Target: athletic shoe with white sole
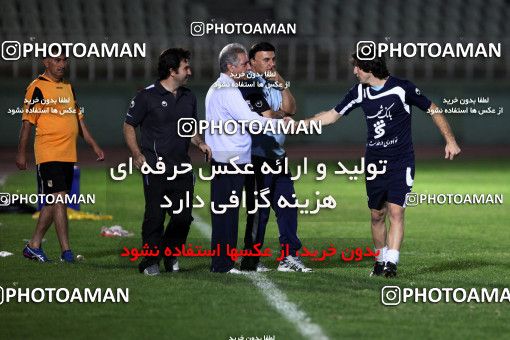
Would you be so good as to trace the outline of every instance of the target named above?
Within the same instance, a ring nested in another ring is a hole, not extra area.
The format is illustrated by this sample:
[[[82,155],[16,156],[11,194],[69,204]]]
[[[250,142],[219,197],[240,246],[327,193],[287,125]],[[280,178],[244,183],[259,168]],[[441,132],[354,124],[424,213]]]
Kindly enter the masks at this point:
[[[61,258],[61,262],[72,263],[76,262],[75,261],[74,255],[70,249],[63,252],[62,253]]]
[[[159,264],[154,264],[149,266],[144,269],[143,274],[147,276],[155,276],[160,275],[160,273]]]
[[[268,272],[272,270],[268,268],[265,265],[260,262],[257,264],[256,271],[259,272]]]
[[[164,266],[166,271],[169,272],[178,272],[180,268],[179,269],[179,264],[177,258],[173,257],[165,257],[163,263],[164,261]]]
[[[310,268],[305,266],[299,257],[290,255],[281,260],[277,269],[278,271],[287,272],[311,272],[314,271]]]
[[[394,263],[390,262],[386,262],[386,264],[384,270],[384,276],[387,278],[396,277],[397,275],[397,265]]]
[[[40,262],[50,262],[50,261],[42,249],[43,248],[31,248],[28,243],[27,243],[24,249],[23,250],[23,256],[27,258],[32,260],[36,260]]]
[[[229,274],[243,274],[243,272],[235,268],[233,268],[231,269],[225,273]]]
[[[373,269],[371,273],[370,274],[371,278],[373,276],[382,276],[384,273],[384,269],[385,265],[384,262],[375,261]]]

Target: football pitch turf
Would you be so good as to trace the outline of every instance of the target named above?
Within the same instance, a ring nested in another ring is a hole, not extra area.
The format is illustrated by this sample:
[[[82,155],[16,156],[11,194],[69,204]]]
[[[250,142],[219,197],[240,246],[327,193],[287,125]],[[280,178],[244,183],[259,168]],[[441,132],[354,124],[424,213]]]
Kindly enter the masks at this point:
[[[140,247],[140,229],[144,205],[141,178],[134,174],[122,182],[111,181],[107,170],[81,168],[81,193],[96,193],[96,205],[82,206],[83,211],[114,215],[112,221],[70,221],[71,248],[86,259],[70,266],[60,262],[41,264],[22,258],[23,240],[31,237],[36,222],[29,215],[0,214],[0,250],[12,252],[14,256],[0,258],[0,286],[23,288],[65,287],[70,288],[129,288],[129,303],[23,303],[11,302],[0,305],[0,338],[111,338],[222,339],[273,336],[277,339],[315,339],[318,333],[305,336],[303,330],[285,316],[285,308],[276,307],[248,276],[209,273],[210,258],[185,258],[180,261],[181,273],[163,273],[158,277],[146,277],[138,273],[136,264],[121,256],[124,247]],[[508,338],[510,331],[510,306],[508,302],[499,303],[409,302],[392,307],[381,304],[381,288],[387,285],[414,288],[504,288],[510,286],[510,211],[506,202],[500,205],[421,205],[406,209],[406,227],[398,278],[390,279],[369,277],[372,261],[343,262],[338,255],[323,262],[304,261],[314,269],[314,273],[282,273],[274,270],[277,264],[274,258],[265,259],[264,263],[273,270],[259,276],[268,280],[301,312],[306,314],[306,323],[318,326],[328,339],[371,337],[412,338]],[[325,181],[317,182],[311,173],[295,183],[298,197],[313,199],[317,190],[323,195],[333,195],[337,202],[335,210],[325,210],[314,216],[299,216],[299,234],[304,246],[321,249],[332,244],[339,249],[370,245],[369,214],[363,180],[349,181],[346,176],[333,176],[329,170]],[[413,191],[419,193],[501,194],[510,198],[510,160],[471,161],[459,159],[454,161],[418,161]],[[1,192],[34,193],[35,175],[33,170],[10,174]],[[119,225],[136,234],[128,238],[108,238],[99,236],[101,225]],[[47,234],[43,247],[50,258],[57,260],[59,256],[58,242],[53,226]],[[277,250],[277,233],[273,212],[266,235],[266,244]],[[194,245],[210,246],[209,240],[193,225],[188,240]],[[208,203],[209,183],[197,181],[196,192]],[[211,223],[206,208],[193,210],[205,223]],[[242,245],[245,218],[241,212],[238,247]]]

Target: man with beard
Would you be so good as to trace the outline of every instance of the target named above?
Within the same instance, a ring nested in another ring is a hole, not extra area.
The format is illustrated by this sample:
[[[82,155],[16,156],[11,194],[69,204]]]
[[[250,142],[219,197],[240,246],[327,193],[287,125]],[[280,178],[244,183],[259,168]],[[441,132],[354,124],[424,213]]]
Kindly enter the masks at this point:
[[[139,92],[131,102],[124,124],[124,134],[126,143],[131,152],[136,167],[140,169],[145,162],[154,170],[157,162],[163,162],[165,166],[165,174],[148,173],[143,175],[143,181],[145,201],[145,210],[142,228],[142,244],[150,249],[159,249],[161,255],[166,247],[173,249],[182,246],[186,241],[192,221],[192,207],[186,207],[178,214],[173,213],[174,208],[165,209],[161,208],[165,195],[173,202],[184,200],[188,192],[192,198],[194,186],[194,178],[193,173],[178,174],[172,181],[167,180],[168,176],[174,176],[174,167],[178,171],[182,170],[181,163],[190,163],[188,152],[190,142],[206,154],[207,158],[211,158],[211,151],[198,134],[191,138],[179,136],[178,123],[180,118],[197,119],[197,104],[195,95],[187,88],[183,86],[191,75],[190,52],[180,48],[172,48],[166,50],[160,55],[158,65],[159,80]],[[144,258],[139,265],[139,271],[149,276],[160,275],[159,264],[161,257],[149,257]],[[178,263],[175,257],[164,257],[164,265],[167,272],[179,271]],[[141,148],[137,144],[135,129],[139,125],[141,133]],[[171,216],[165,231],[164,227],[166,212]]]

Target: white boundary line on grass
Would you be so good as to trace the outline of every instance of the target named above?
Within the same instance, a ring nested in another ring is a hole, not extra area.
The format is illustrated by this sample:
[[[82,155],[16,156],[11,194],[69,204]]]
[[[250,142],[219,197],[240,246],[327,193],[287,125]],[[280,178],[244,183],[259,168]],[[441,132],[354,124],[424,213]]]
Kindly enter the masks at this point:
[[[328,340],[329,338],[325,334],[320,326],[312,322],[305,312],[300,310],[297,305],[289,301],[288,297],[268,278],[263,274],[255,272],[251,272],[245,274],[259,290],[264,296],[271,306],[277,310],[283,317],[293,324],[304,337],[315,340]],[[194,223],[203,235],[209,238],[211,237],[211,226],[201,218],[198,216],[194,216]]]

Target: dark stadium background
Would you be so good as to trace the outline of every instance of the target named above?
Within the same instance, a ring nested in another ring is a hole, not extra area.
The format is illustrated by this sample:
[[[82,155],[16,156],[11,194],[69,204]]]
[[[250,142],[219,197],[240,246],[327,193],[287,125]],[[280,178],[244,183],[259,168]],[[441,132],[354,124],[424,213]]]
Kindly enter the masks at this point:
[[[204,100],[207,89],[218,75],[217,54],[223,45],[236,41],[248,46],[263,39],[269,41],[277,47],[278,69],[289,82],[298,105],[297,117],[302,118],[333,107],[355,82],[348,59],[358,40],[372,40],[378,42],[502,42],[502,57],[489,59],[407,58],[388,60],[390,72],[395,76],[412,80],[425,94],[440,106],[443,98],[463,98],[490,97],[490,106],[508,108],[509,46],[509,24],[510,8],[506,0],[460,1],[322,1],[282,0],[276,3],[267,0],[210,2],[206,1],[162,0],[104,1],[2,0],[0,39],[24,42],[140,42],[147,43],[147,58],[127,59],[70,59],[68,78],[75,87],[80,105],[85,107],[87,122],[99,143],[105,148],[110,159],[124,152],[121,125],[130,98],[140,89],[154,81],[157,56],[163,49],[179,45],[192,51],[193,76],[188,85],[197,95],[199,102],[199,116],[204,118]],[[39,59],[28,58],[23,61],[0,61],[0,141],[2,169],[12,168],[20,121],[19,115],[10,116],[7,110],[21,105],[25,87],[43,69]],[[510,117],[506,112],[499,116],[447,115],[463,151],[462,157],[496,157],[508,155]],[[287,139],[290,157],[310,156],[334,158],[347,155],[355,156],[362,153],[366,129],[362,114],[359,109],[335,126],[326,128],[321,136],[294,136]],[[291,22],[297,24],[297,34],[288,36],[209,35],[201,37],[191,37],[189,26],[193,21],[214,22]],[[413,120],[413,135],[418,157],[440,158],[443,143],[438,131],[427,115],[415,109]],[[81,151],[80,160],[85,161],[93,157]]]
[[[489,103],[475,106],[505,109],[501,115],[446,114],[463,153],[454,161],[444,161],[444,141],[429,115],[415,108],[413,112],[413,137],[417,161],[414,193],[499,194],[509,197],[510,55],[510,0],[367,0],[359,1],[309,0],[0,0],[0,42],[147,43],[147,58],[127,59],[70,58],[67,79],[74,85],[79,105],[85,108],[86,123],[108,157],[104,163],[95,162],[94,154],[80,139],[81,193],[97,193],[97,204],[82,207],[82,212],[113,216],[111,220],[70,220],[70,229],[73,251],[85,258],[71,267],[56,261],[47,265],[28,261],[21,254],[24,243],[34,230],[35,220],[28,214],[0,214],[0,249],[14,254],[0,259],[0,287],[130,288],[130,303],[122,304],[3,303],[0,307],[0,339],[28,338],[126,338],[225,339],[273,335],[278,339],[334,339],[387,336],[404,339],[509,338],[508,303],[410,303],[388,308],[381,303],[383,285],[417,288],[447,287],[504,288],[510,283],[509,218],[508,201],[500,205],[454,205],[424,204],[406,211],[406,233],[397,279],[370,278],[371,260],[348,263],[335,260],[322,264],[308,260],[315,273],[282,273],[275,270],[278,262],[268,259],[265,263],[272,272],[235,276],[210,273],[210,258],[182,259],[180,272],[149,278],[138,273],[136,263],[118,255],[126,248],[139,247],[144,205],[142,185],[138,172],[120,182],[111,181],[109,168],[128,158],[121,127],[129,104],[136,91],[155,81],[158,53],[171,46],[191,49],[193,75],[188,84],[199,100],[199,117],[204,118],[204,99],[208,88],[219,75],[217,56],[222,47],[234,41],[248,46],[266,40],[277,46],[278,70],[289,81],[298,106],[298,120],[335,106],[356,82],[348,60],[358,41],[371,40],[377,42],[502,43],[501,59],[404,58],[387,60],[391,75],[412,80],[425,95],[444,108],[443,98],[489,98]],[[345,176],[330,176],[336,161],[357,165],[364,152],[367,125],[359,108],[333,126],[325,127],[322,136],[289,136],[286,141],[288,157],[297,162],[305,156],[328,164],[328,179],[317,182],[314,170],[294,183],[300,197],[315,198],[315,192],[334,195],[339,205],[334,210],[299,217],[299,234],[304,246],[351,248],[370,244],[370,223],[363,180],[351,181]],[[21,116],[8,114],[9,109],[22,106],[26,86],[43,70],[41,59],[31,58],[0,62],[0,193],[36,193],[36,176],[31,140],[28,171],[17,171],[15,160]],[[297,34],[286,36],[209,35],[195,38],[190,33],[191,22],[296,23]],[[207,208],[193,210],[194,220],[188,241],[206,248],[210,243],[210,217]],[[129,238],[100,237],[101,227],[118,224],[135,234]],[[59,247],[52,227],[43,246],[49,257],[58,260]],[[264,244],[278,250],[278,227],[271,216]],[[210,190],[208,181],[197,181],[194,191],[207,201]],[[193,164],[205,167],[203,157],[192,147]],[[244,235],[244,212],[240,213],[239,235]],[[266,297],[276,295],[276,303]]]

